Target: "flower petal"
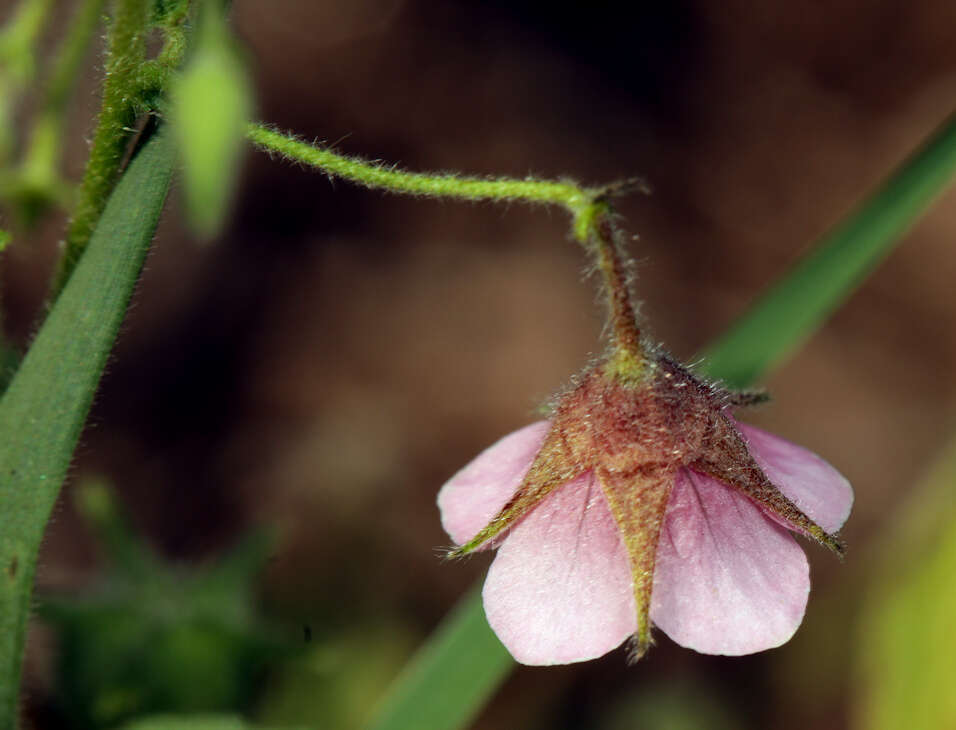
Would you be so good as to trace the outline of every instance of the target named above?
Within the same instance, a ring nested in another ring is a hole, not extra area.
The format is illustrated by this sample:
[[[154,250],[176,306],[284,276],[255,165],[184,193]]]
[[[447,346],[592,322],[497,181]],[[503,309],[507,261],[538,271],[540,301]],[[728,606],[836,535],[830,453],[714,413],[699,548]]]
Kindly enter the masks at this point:
[[[809,568],[804,552],[785,529],[768,518],[750,498],[712,478],[683,468],[676,479],[659,541],[650,614],[653,622],[677,643],[703,653],[734,655],[748,654],[781,645],[791,637],[801,622],[809,592]]]
[[[849,516],[853,501],[853,490],[847,479],[828,463],[812,452],[764,430],[737,422],[737,428],[748,444],[751,454],[771,481],[808,516],[828,532],[833,532],[840,528]]]
[[[483,590],[484,605],[489,624],[516,660],[524,664],[545,665],[569,663],[594,659],[614,649],[636,630],[636,612],[629,565],[620,535],[603,493],[592,473],[586,473],[554,491],[506,536],[489,571]]]
[[[550,421],[539,421],[507,435],[489,447],[453,476],[439,491],[437,499],[443,527],[457,544],[464,544],[491,521],[521,484],[550,427]]]

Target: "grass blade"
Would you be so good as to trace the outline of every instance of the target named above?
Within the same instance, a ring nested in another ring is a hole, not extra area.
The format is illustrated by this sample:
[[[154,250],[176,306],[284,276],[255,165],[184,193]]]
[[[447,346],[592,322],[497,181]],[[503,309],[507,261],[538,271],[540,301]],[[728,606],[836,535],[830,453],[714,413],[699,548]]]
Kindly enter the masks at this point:
[[[0,504],[2,508],[2,532],[0,536],[0,730],[15,728],[20,669],[38,550],[45,526],[60,489],[106,361],[115,340],[160,215],[172,171],[173,152],[164,132],[153,135],[136,155],[111,196],[82,259],[44,323],[0,403]]]

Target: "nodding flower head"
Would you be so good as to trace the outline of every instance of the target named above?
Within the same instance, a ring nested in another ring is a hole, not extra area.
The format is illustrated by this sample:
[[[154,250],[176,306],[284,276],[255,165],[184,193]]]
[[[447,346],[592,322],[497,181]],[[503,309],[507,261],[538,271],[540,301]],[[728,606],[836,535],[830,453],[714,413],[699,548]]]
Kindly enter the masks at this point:
[[[767,432],[736,422],[733,411],[761,399],[756,393],[735,393],[704,381],[660,351],[647,347],[641,360],[612,355],[587,371],[556,403],[549,420],[534,423],[499,440],[450,479],[437,495],[444,528],[458,545],[450,554],[456,556],[491,547],[498,550],[484,585],[483,600],[489,623],[517,661],[527,664],[560,664],[598,658],[630,638],[631,658],[640,658],[651,645],[653,624],[679,644],[705,653],[741,655],[786,643],[801,622],[810,588],[806,556],[787,530],[803,534],[839,553],[844,549],[834,533],[849,515],[853,493],[846,479],[816,455]]]

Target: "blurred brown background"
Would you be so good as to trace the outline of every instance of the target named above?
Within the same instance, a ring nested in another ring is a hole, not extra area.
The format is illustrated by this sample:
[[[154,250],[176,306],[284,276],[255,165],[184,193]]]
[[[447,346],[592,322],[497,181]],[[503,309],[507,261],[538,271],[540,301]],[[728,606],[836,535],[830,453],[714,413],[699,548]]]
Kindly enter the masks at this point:
[[[405,199],[363,191],[249,151],[231,225],[220,239],[203,248],[182,228],[175,194],[75,462],[74,475],[108,474],[141,528],[166,556],[185,561],[210,559],[253,525],[278,525],[282,535],[261,587],[265,610],[280,622],[313,626],[318,641],[349,631],[394,637],[399,658],[422,639],[487,566],[487,557],[447,565],[434,497],[444,480],[493,439],[532,420],[535,408],[600,350],[601,312],[562,213]],[[345,151],[418,169],[454,169],[476,174],[568,176],[590,184],[643,174],[656,192],[619,201],[639,264],[639,294],[652,331],[677,355],[690,359],[952,111],[956,97],[956,5],[949,1],[808,3],[602,2],[573,4],[391,0],[237,2],[232,13],[254,74],[260,118]],[[643,664],[627,669],[621,652],[578,667],[517,670],[476,727],[614,727],[616,709],[664,686],[721,706],[737,728],[847,727],[853,715],[854,598],[873,544],[915,481],[956,427],[956,247],[956,191],[951,191],[809,345],[766,381],[776,400],[751,420],[815,450],[841,469],[855,485],[858,503],[844,534],[852,548],[844,565],[809,546],[816,595],[796,639],[780,650],[738,659],[702,656],[673,646],[665,636]],[[24,342],[36,323],[60,220],[6,254],[4,293],[10,328]],[[97,571],[97,554],[66,492],[49,531],[38,577],[40,591],[84,587]],[[78,175],[97,97],[98,60],[77,99],[69,164]],[[29,696],[42,705],[52,645],[37,631],[30,653]]]

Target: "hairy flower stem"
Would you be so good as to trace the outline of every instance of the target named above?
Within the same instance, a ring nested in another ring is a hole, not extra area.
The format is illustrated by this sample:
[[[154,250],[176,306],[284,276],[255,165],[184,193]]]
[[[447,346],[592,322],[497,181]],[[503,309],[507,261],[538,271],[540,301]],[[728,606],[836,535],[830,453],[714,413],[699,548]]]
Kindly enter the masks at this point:
[[[78,193],[75,211],[67,230],[65,245],[51,294],[55,299],[68,280],[87,245],[108,198],[119,178],[137,117],[160,108],[163,93],[173,72],[185,57],[190,0],[179,0],[166,4],[164,16],[153,18],[154,3],[149,0],[113,0],[113,11],[108,34],[106,68],[101,109],[86,168]],[[154,22],[163,35],[163,45],[155,59],[146,59],[147,41]],[[80,19],[86,20],[99,0],[86,0],[86,9]]]
[[[609,365],[613,373],[627,380],[640,378],[646,360],[627,277],[626,260],[619,248],[616,232],[610,219],[609,210],[597,215],[590,243],[595,249],[598,268],[602,276],[608,302],[609,314],[613,331],[613,343],[614,351]]]
[[[287,159],[314,167],[326,173],[371,189],[381,189],[396,193],[422,197],[451,198],[474,201],[521,202],[559,205],[566,208],[575,216],[592,202],[598,191],[587,190],[569,181],[548,181],[532,179],[518,180],[510,178],[477,178],[448,173],[413,173],[382,164],[340,154],[308,143],[260,124],[252,123],[247,128],[247,137],[255,145],[268,152],[277,154]]]
[[[628,283],[625,260],[619,248],[608,197],[634,189],[646,190],[642,183],[634,181],[598,188],[585,188],[569,180],[553,181],[528,178],[521,180],[510,178],[477,178],[448,173],[415,173],[341,154],[308,143],[258,123],[250,123],[245,134],[253,144],[267,152],[316,168],[327,174],[370,188],[414,196],[497,202],[519,202],[561,206],[571,214],[574,239],[594,258],[606,290],[612,334],[613,354],[610,365],[614,374],[629,380],[638,378],[646,361]]]

